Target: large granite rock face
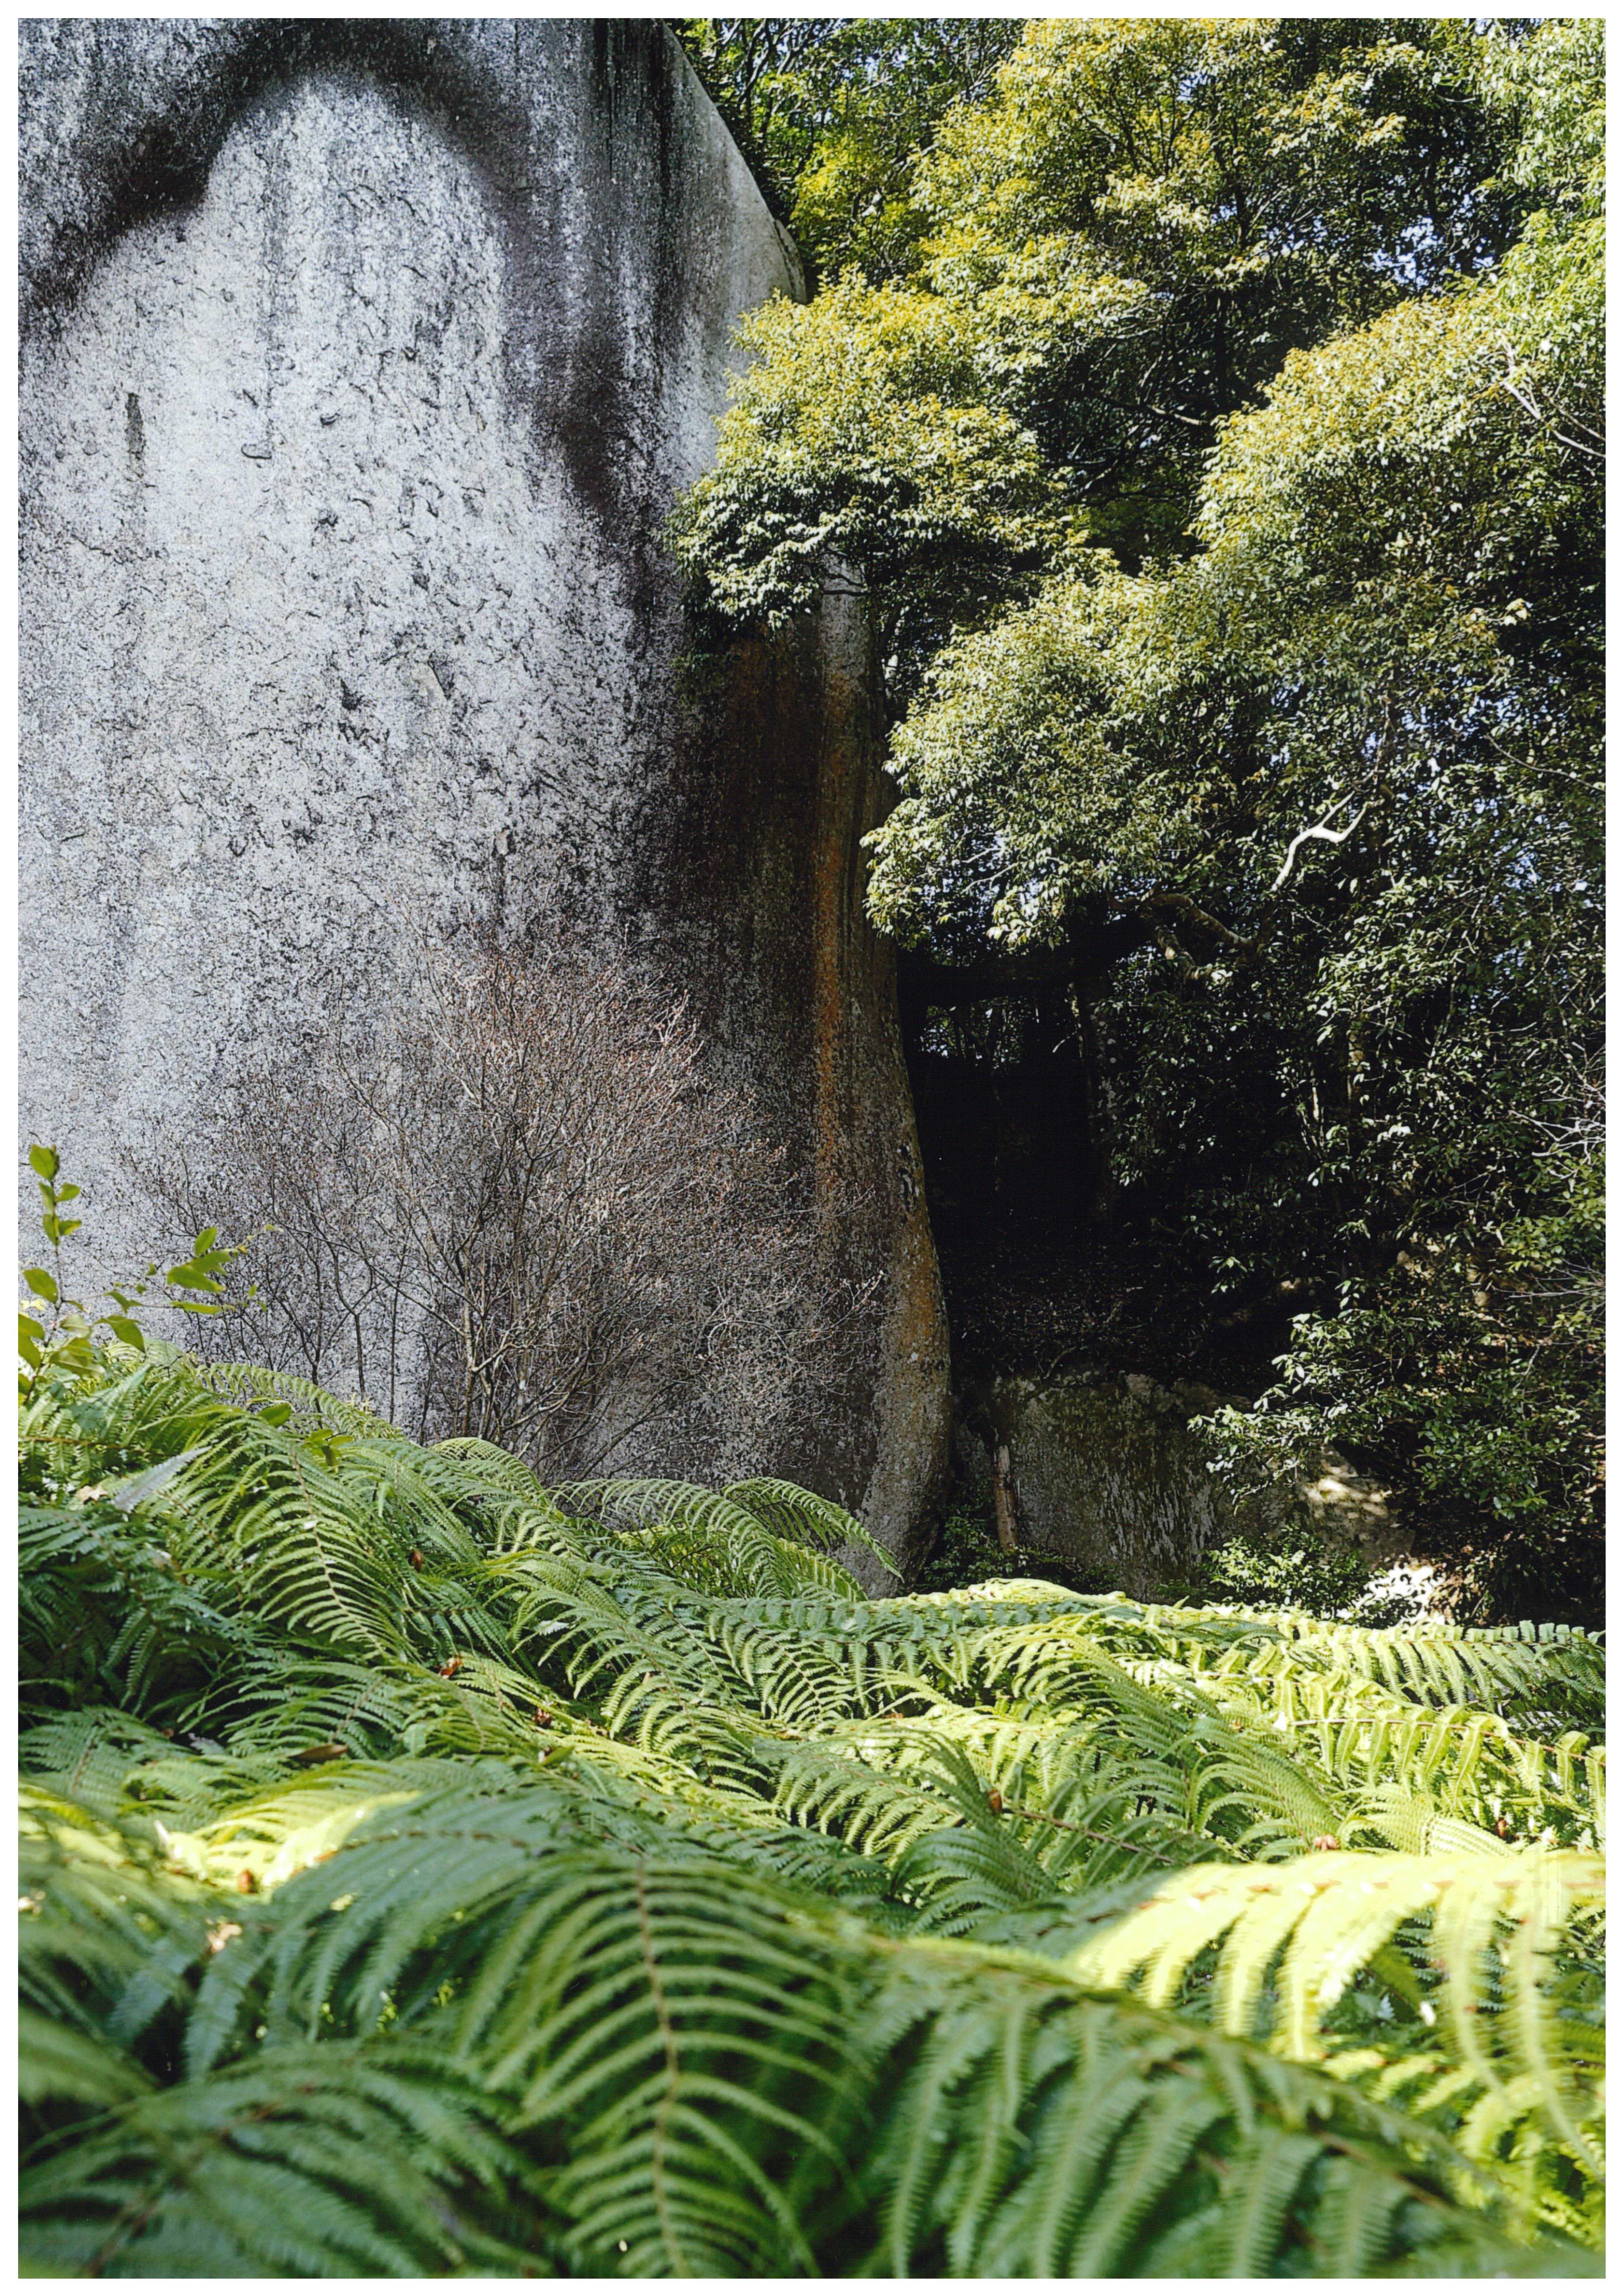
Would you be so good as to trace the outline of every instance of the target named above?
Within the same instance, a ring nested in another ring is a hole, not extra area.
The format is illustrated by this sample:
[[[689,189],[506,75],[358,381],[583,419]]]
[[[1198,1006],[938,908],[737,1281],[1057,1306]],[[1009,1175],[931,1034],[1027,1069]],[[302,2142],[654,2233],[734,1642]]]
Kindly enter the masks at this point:
[[[660,539],[672,499],[711,456],[737,316],[774,291],[800,292],[797,261],[671,36],[657,21],[141,21],[54,19],[22,25],[22,1120],[85,1180],[109,1265],[139,1255],[135,1207],[117,1213],[123,1147],[217,1093],[234,1066],[286,1052],[348,1000],[402,994],[407,937],[420,922],[518,931],[537,909],[563,906],[586,944],[611,933],[691,998],[726,1069],[748,1078],[829,1203],[855,1197],[861,1217],[830,1242],[830,1272],[880,1278],[887,1317],[879,1365],[852,1361],[849,1409],[787,1436],[781,1467],[857,1506],[897,1554],[906,1553],[942,1475],[949,1421],[946,1332],[886,955],[862,919],[857,840],[878,813],[868,632],[846,605],[732,659],[697,699],[676,673],[683,634],[676,576]]]

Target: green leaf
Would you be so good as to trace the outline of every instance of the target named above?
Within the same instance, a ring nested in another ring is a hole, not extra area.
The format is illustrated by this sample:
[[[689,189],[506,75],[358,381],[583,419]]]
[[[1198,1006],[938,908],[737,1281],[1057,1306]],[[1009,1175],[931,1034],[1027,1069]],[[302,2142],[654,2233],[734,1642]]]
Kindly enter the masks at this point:
[[[149,1468],[116,1486],[109,1494],[112,1505],[123,1513],[130,1513],[165,1488],[194,1460],[202,1456],[203,1447],[193,1447]]]
[[[1580,1632],[1368,1629],[1289,1610],[1168,1607],[1025,1580],[871,1600],[829,1557],[852,1519],[786,1483],[579,1485],[573,1510],[491,1443],[417,1444],[357,1404],[265,1367],[203,1364],[156,1340],[138,1367],[74,1334],[86,1382],[24,1382],[20,1636],[29,1697],[20,1915],[29,2094],[26,2251],[41,2269],[108,2276],[844,2276],[1265,2277],[1582,2274],[1600,2235],[1599,2085],[1604,2047],[1600,1815],[1604,1645]],[[1578,1850],[1514,1849],[1481,1829],[1503,1810],[1518,1836],[1588,1834]],[[1296,1854],[1320,1833],[1357,1845]]]
[[[29,1289],[53,1305],[57,1303],[59,1296],[58,1286],[54,1278],[48,1271],[37,1267],[28,1267],[23,1270],[24,1280]]]
[[[222,1288],[216,1280],[209,1267],[194,1259],[173,1267],[168,1272],[168,1282],[184,1288],[218,1292]]]
[[[104,1320],[108,1327],[119,1340],[140,1351],[145,1351],[145,1336],[138,1324],[127,1316],[109,1315]]]
[[[45,1146],[36,1144],[29,1150],[29,1160],[35,1172],[46,1183],[53,1182],[61,1169],[60,1157],[54,1146]]]

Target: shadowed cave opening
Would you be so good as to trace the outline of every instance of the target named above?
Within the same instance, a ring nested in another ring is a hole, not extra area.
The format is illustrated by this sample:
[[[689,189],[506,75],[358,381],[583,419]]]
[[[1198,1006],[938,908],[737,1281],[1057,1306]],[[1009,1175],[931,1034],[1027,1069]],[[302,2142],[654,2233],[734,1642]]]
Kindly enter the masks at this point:
[[[1228,1513],[1205,1473],[1201,1439],[1186,1423],[1223,1399],[1252,1399],[1269,1386],[1295,1303],[1276,1294],[1222,1300],[1168,1241],[1165,1205],[1145,1188],[1121,1187],[1112,1168],[1111,1130],[1119,1091],[1085,984],[1071,977],[995,990],[967,971],[962,981],[902,955],[898,1004],[950,1332],[955,1437],[952,1480],[924,1585],[962,1565],[966,1537],[981,1560],[1008,1554],[1018,1566],[1101,1593],[1128,1581],[1135,1593],[1177,1595]],[[1065,1525],[1067,1505],[1089,1519]]]

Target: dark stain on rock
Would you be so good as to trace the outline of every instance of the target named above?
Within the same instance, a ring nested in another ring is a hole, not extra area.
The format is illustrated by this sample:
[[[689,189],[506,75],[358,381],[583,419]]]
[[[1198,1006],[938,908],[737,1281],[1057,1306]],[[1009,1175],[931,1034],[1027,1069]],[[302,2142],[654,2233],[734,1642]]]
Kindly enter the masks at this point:
[[[473,164],[498,214],[508,286],[508,393],[530,423],[539,469],[562,467],[624,570],[633,614],[646,619],[670,578],[660,540],[666,508],[656,480],[665,381],[680,347],[687,152],[677,94],[685,68],[672,35],[656,20],[561,21],[551,38],[520,40],[511,22],[348,20],[183,20],[160,27],[89,20],[22,24],[21,340],[57,327],[101,259],[123,234],[158,218],[179,218],[200,203],[225,136],[250,111],[283,100],[314,70],[364,80],[404,117],[427,118]],[[583,112],[581,146],[593,163],[569,181],[560,178],[554,120],[560,103]],[[47,130],[58,108],[71,120],[68,149]],[[570,42],[588,51],[571,70]]]
[[[131,457],[138,463],[143,459],[144,449],[144,430],[139,398],[135,391],[127,393],[125,409],[127,449]]]
[[[800,618],[780,636],[734,638],[690,660],[683,705],[668,727],[666,770],[629,826],[624,847],[637,861],[624,887],[626,925],[652,907],[660,916],[672,975],[709,1037],[749,1047],[748,1083],[820,1211],[830,1283],[882,1282],[885,1335],[870,1316],[841,1340],[841,1374],[834,1411],[796,1428],[781,1471],[859,1510],[882,1456],[875,1396],[884,1389],[892,1426],[906,1425],[916,1480],[914,1522],[923,1520],[945,1472],[947,1329],[938,1268],[917,1174],[917,1151],[900,1047],[893,949],[869,925],[863,905],[859,837],[878,820],[883,801],[873,700],[877,670],[852,627],[840,631],[828,611]]]

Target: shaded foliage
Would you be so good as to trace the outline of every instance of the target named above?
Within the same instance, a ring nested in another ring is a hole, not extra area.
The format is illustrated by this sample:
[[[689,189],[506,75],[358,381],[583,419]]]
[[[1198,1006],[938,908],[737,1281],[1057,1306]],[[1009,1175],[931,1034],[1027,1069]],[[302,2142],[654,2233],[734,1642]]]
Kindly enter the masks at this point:
[[[816,275],[832,278],[853,264],[873,279],[906,269],[927,219],[914,190],[921,152],[952,104],[985,93],[996,66],[1020,37],[1019,20],[946,18],[676,19],[675,28],[709,92]]]
[[[1238,1308],[1307,1298],[1275,1395],[1214,1447],[1241,1474],[1286,1470],[1309,1439],[1340,1443],[1398,1485],[1480,1615],[1500,1615],[1537,1584],[1564,1616],[1598,1617],[1598,1269],[1602,315],[1600,35],[1595,25],[1260,20],[1032,24],[985,98],[946,114],[915,178],[931,224],[906,275],[877,283],[849,273],[806,308],[774,304],[746,324],[752,360],[678,533],[703,597],[724,620],[783,619],[833,578],[869,594],[887,667],[898,804],[872,838],[871,914],[936,966],[1067,994],[1094,1105],[1094,1205]]]

